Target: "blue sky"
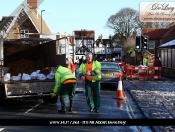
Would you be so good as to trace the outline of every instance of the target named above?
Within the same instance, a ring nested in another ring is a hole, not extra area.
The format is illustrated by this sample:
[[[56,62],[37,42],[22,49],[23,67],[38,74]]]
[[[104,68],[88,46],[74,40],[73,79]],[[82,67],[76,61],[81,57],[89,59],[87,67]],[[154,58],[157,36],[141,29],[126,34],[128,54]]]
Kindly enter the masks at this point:
[[[96,40],[98,36],[102,34],[104,39],[109,37],[109,34],[113,35],[114,34],[112,30],[111,30],[105,26],[107,21],[110,16],[116,13],[121,9],[127,7],[129,7],[139,11],[139,3],[143,1],[139,0],[133,0],[135,1],[127,0],[43,0],[43,1],[39,6],[39,13],[41,13],[41,10],[45,10],[45,12],[43,12],[43,18],[46,22],[52,33],[62,33],[66,32],[67,35],[72,34],[74,30],[82,30],[80,29],[94,30],[95,32],[95,38]],[[0,12],[0,19],[4,16],[10,16],[14,10],[25,0],[0,0],[1,5]],[[142,2],[154,2],[156,1],[145,0]],[[157,2],[163,2],[166,0],[160,0]],[[169,0],[168,2],[173,2],[173,0]]]

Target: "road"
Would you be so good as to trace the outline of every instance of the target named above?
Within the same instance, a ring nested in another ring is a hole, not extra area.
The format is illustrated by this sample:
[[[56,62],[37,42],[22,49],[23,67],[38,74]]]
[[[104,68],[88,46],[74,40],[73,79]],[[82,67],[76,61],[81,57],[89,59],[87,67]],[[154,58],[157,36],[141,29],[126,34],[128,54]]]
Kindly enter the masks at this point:
[[[59,99],[56,104],[43,103],[43,101],[39,99],[40,100],[14,100],[13,103],[4,107],[0,107],[0,111],[1,119],[34,119],[33,122],[38,121],[37,119],[54,119],[58,120],[63,119],[71,120],[76,119],[84,119],[97,120],[104,119],[108,120],[113,119],[118,120],[116,119],[121,119],[125,120],[126,119],[144,118],[143,116],[136,107],[137,107],[131,99],[130,97],[126,97],[129,99],[119,102],[119,100],[115,99],[116,97],[116,90],[114,90],[118,88],[111,87],[111,89],[108,89],[109,86],[103,86],[102,90],[101,91],[101,102],[100,113],[90,112],[88,107],[86,103],[84,89],[83,85],[80,81],[79,83],[76,92],[74,107],[74,108],[73,112],[68,112],[65,114],[58,113],[57,110],[60,109],[60,104]],[[113,132],[124,131],[126,132],[151,131],[149,127],[116,125],[111,126],[109,125],[98,125],[94,127],[93,125],[89,126],[81,126],[83,125],[76,126],[70,126],[58,125],[54,126],[50,125],[46,126],[29,126],[31,125],[23,126],[16,126],[6,125],[2,126],[1,124],[0,129],[0,131],[6,132],[19,131],[17,132],[28,131],[43,131],[41,132],[50,131],[58,131],[58,130],[62,132],[66,131],[79,131],[83,132],[95,131],[104,132],[108,131]],[[67,98],[66,103],[67,108],[69,105],[69,101]],[[138,114],[134,114],[133,112],[134,111]],[[23,124],[22,121],[21,123],[17,123],[19,124]],[[7,124],[8,124],[8,120],[7,120]],[[17,121],[19,120],[16,120],[13,122]],[[32,124],[36,124],[34,123],[32,122]],[[129,93],[128,95],[125,96],[129,96]]]

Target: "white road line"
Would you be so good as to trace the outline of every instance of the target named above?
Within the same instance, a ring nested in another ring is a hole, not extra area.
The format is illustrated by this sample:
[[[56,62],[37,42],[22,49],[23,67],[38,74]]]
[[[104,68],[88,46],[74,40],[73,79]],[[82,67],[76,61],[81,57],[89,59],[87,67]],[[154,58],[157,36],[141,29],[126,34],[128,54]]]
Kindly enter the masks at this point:
[[[33,110],[33,109],[37,107],[42,103],[43,103],[43,101],[38,104],[27,110],[25,113],[28,113]]]
[[[0,128],[0,131],[3,131],[4,129],[5,128]]]
[[[130,118],[130,119],[134,119],[132,118],[137,119],[135,113],[134,115],[132,107],[128,99],[125,100],[126,105],[126,109],[128,114]],[[134,129],[135,127],[136,132],[140,132],[141,131],[141,127],[139,126],[133,126]],[[124,92],[125,97],[127,97],[125,93]]]

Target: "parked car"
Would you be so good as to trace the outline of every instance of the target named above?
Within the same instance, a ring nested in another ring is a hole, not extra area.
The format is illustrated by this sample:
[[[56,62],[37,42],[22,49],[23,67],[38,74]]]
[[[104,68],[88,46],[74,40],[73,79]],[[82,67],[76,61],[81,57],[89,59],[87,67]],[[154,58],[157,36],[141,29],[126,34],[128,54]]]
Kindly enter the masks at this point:
[[[107,83],[114,84],[118,84],[118,76],[115,75],[120,72],[121,73],[123,73],[123,71],[118,64],[119,63],[113,62],[100,62],[101,64],[101,72],[102,76],[101,80],[101,84],[109,84]]]

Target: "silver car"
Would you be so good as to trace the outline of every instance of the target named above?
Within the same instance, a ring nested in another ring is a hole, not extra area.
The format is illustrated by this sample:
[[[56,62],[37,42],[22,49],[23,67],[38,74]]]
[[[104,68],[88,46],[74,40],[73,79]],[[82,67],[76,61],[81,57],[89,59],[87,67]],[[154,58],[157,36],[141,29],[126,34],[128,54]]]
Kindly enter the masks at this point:
[[[101,64],[101,72],[102,76],[101,81],[102,84],[108,83],[113,84],[118,84],[118,76],[116,74],[120,72],[121,73],[123,73],[123,71],[120,67],[116,62],[100,62]]]

